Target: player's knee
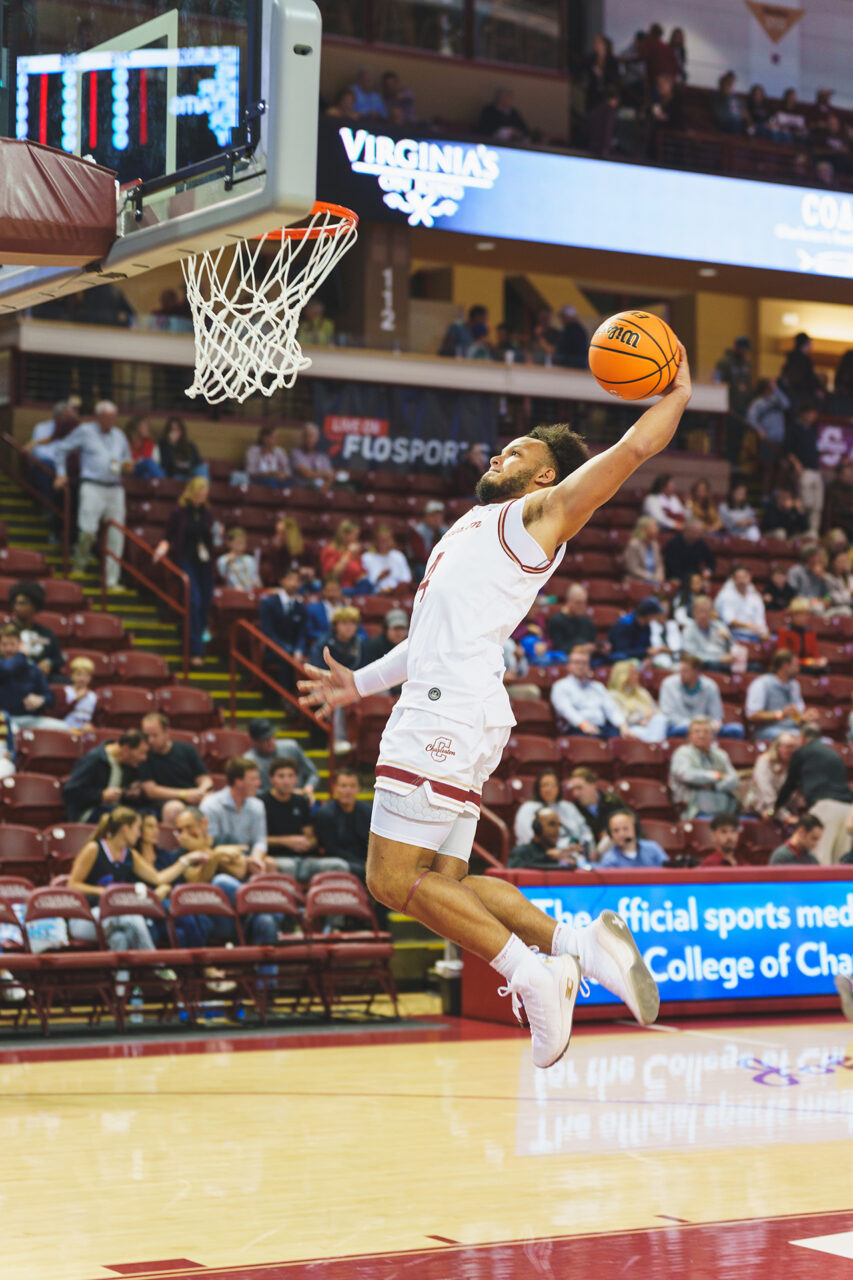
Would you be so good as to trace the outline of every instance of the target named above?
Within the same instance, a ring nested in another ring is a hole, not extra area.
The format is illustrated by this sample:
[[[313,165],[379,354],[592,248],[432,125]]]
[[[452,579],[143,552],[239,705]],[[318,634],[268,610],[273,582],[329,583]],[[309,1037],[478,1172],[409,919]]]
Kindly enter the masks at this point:
[[[385,868],[372,866],[369,861],[366,870],[366,884],[369,892],[375,900],[389,907],[393,905],[387,897],[390,889],[389,878]]]

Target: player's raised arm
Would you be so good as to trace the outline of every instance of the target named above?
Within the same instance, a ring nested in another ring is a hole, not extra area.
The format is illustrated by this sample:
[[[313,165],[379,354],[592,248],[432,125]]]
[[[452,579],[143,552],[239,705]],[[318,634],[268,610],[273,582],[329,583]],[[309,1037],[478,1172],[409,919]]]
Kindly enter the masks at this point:
[[[542,491],[529,500],[525,512],[525,522],[545,552],[550,555],[583,527],[598,508],[611,499],[624,483],[642,464],[665,448],[671,441],[692,393],[690,373],[685,347],[679,343],[680,361],[675,377],[658,402],[648,409],[614,446],[591,458],[558,484]]]

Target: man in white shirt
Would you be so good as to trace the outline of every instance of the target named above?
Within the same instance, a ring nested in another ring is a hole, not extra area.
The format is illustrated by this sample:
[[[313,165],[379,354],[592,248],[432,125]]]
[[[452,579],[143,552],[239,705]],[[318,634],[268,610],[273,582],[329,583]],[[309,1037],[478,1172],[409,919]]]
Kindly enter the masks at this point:
[[[92,547],[101,521],[106,520],[121,526],[125,525],[125,498],[122,477],[133,466],[127,437],[116,425],[118,409],[111,401],[101,401],[95,407],[94,420],[83,422],[54,448],[54,463],[56,471],[55,488],[60,489],[67,485],[67,456],[79,449],[81,479],[78,508],[78,539],[75,549],[72,576],[85,574]],[[124,535],[111,523],[108,529],[106,542],[109,553],[105,570],[107,589],[112,592],[124,591],[120,583],[120,560],[124,546]]]
[[[394,547],[394,537],[390,526],[383,524],[376,527],[374,549],[363,554],[362,561],[366,575],[371,583],[374,591],[380,594],[386,594],[395,590],[402,585],[412,583],[412,573],[404,554]]]
[[[625,716],[602,682],[591,679],[590,659],[586,649],[578,647],[572,650],[568,662],[569,674],[554,684],[551,691],[551,702],[556,714],[568,724],[570,733],[577,733],[592,737],[607,738],[618,736],[627,737],[633,736],[628,730]]]
[[[736,563],[729,578],[716,596],[715,607],[720,618],[727,626],[733,638],[740,641],[753,642],[766,639],[768,635],[764,604],[761,594],[753,585],[749,568]]]

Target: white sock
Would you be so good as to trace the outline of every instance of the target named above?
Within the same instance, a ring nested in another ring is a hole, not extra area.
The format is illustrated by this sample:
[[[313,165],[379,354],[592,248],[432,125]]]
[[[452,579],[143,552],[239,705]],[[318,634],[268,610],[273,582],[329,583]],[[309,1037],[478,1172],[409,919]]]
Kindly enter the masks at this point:
[[[565,923],[557,923],[552,939],[551,950],[551,955],[562,955],[567,954],[578,957],[580,952],[581,938],[589,926],[579,929]]]
[[[509,982],[517,968],[527,955],[531,954],[529,949],[516,934],[512,934],[506,944],[494,959],[489,963]]]

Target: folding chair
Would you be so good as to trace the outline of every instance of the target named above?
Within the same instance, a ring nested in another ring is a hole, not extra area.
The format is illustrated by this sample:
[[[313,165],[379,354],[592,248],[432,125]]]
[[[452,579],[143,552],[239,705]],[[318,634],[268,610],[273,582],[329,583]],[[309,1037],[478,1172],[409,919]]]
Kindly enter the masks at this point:
[[[11,934],[11,930],[17,930],[17,942],[14,936],[5,937],[0,944],[0,1017],[12,1016],[14,1028],[25,1024],[31,1015],[39,1017],[36,990],[39,971],[41,967],[40,957],[31,954],[26,933],[14,908],[16,902],[0,892],[0,926],[5,934]]]
[[[32,826],[6,823],[0,827],[0,873],[5,877],[26,877],[26,883],[45,884],[48,878],[48,856],[41,832]]]
[[[259,984],[255,970],[258,964],[275,962],[276,947],[246,946],[239,917],[222,889],[215,885],[200,883],[177,885],[170,894],[170,912],[173,922],[192,915],[227,921],[237,945],[232,946],[213,944],[200,948],[190,948],[187,952],[193,963],[187,969],[184,990],[185,1007],[192,1024],[197,1021],[206,986],[204,969],[212,966],[222,971],[223,980],[235,984],[229,1000],[235,1006],[241,999],[253,1003],[259,1012],[265,996],[264,984]]]
[[[35,991],[37,1010],[43,1033],[48,1035],[50,1017],[55,1001],[59,998],[66,1013],[70,1013],[72,1004],[89,1004],[89,1025],[98,1024],[104,1008],[117,1018],[117,1009],[114,954],[106,949],[102,930],[82,893],[72,888],[52,885],[35,889],[26,904],[25,927],[39,920],[56,919],[85,922],[94,930],[95,938],[90,944],[72,940],[64,947],[42,951],[39,956],[40,963]]]
[[[372,908],[361,896],[348,887],[340,886],[329,888],[322,885],[308,891],[305,913],[305,932],[323,952],[320,980],[324,1007],[330,1017],[336,1001],[347,993],[365,998],[364,1013],[369,1012],[376,994],[383,991],[392,1002],[395,1016],[399,1016],[396,987],[391,968],[393,946],[390,933],[380,932]],[[326,926],[341,917],[363,927],[325,932]]]
[[[300,904],[283,877],[256,877],[238,889],[235,908],[238,918],[249,927],[252,916],[263,913],[282,917],[285,930],[279,932],[277,948],[272,949],[276,973],[259,983],[255,1001],[262,1022],[266,1022],[270,1005],[274,1005],[278,997],[285,997],[291,1012],[298,1012],[304,999],[308,1010],[314,1002],[322,1003],[322,993],[316,947],[302,933],[302,917]]]
[[[177,947],[171,918],[161,900],[148,887],[132,884],[115,884],[106,888],[99,901],[99,916],[102,928],[107,920],[121,916],[137,916],[163,925],[169,946],[161,949],[116,952],[116,967],[128,973],[127,981],[116,985],[116,1017],[118,1028],[122,1031],[126,1024],[127,999],[135,987],[140,987],[144,998],[159,1000],[161,1016],[166,1020],[176,1012],[183,997],[184,972],[192,963],[187,950]],[[168,968],[176,972],[177,982],[164,977],[161,971]],[[139,887],[146,888],[144,893],[137,892]]]

